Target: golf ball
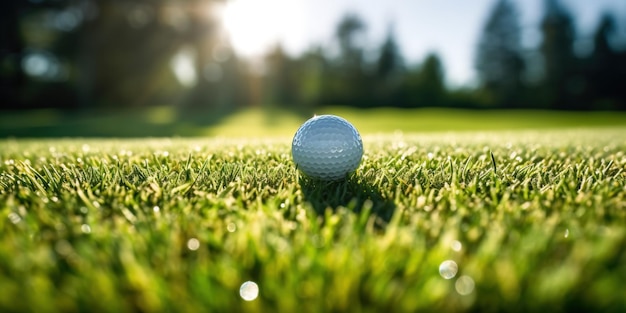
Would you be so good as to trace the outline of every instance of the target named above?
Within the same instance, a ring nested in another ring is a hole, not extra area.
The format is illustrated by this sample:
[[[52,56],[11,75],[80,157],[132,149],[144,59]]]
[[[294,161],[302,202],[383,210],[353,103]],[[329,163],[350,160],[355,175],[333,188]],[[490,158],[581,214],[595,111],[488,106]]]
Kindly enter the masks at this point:
[[[338,180],[343,178],[358,167],[363,154],[363,146],[361,137],[355,127],[346,120],[340,117],[332,115],[320,115],[307,120],[297,131],[292,142],[292,157],[299,170],[308,176],[324,180]]]

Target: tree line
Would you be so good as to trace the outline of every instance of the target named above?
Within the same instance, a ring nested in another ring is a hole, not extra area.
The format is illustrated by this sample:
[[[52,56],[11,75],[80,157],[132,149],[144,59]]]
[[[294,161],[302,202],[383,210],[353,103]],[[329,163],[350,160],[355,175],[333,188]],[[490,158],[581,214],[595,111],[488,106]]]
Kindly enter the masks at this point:
[[[175,105],[186,111],[201,109],[224,111],[255,105],[276,106],[307,111],[323,105],[345,105],[363,108],[384,106],[397,107],[528,108],[589,110],[596,109],[626,110],[626,51],[614,42],[625,41],[617,30],[616,17],[610,11],[602,14],[586,54],[576,53],[574,45],[578,37],[575,17],[559,0],[543,0],[544,10],[540,25],[541,43],[537,49],[528,49],[521,44],[522,31],[516,6],[512,0],[497,0],[491,8],[476,46],[474,61],[478,82],[474,87],[450,88],[445,83],[445,66],[437,54],[431,53],[417,65],[406,62],[392,28],[378,47],[367,47],[361,39],[367,32],[367,23],[355,13],[347,13],[338,23],[333,34],[334,50],[320,44],[297,56],[290,55],[278,44],[259,61],[239,57],[229,44],[217,13],[225,1],[211,0],[42,0],[32,1],[4,0],[0,5],[0,95],[3,109],[57,108],[72,109],[143,107],[157,105]],[[367,57],[374,50],[374,57]]]

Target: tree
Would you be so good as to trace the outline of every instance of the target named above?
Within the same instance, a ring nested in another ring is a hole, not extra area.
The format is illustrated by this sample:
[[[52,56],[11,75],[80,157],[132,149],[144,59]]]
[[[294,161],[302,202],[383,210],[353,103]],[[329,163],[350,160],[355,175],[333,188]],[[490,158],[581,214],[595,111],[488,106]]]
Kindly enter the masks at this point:
[[[626,106],[626,92],[623,87],[623,79],[626,75],[626,52],[620,52],[613,48],[610,43],[611,36],[615,35],[616,25],[614,16],[607,12],[602,17],[594,35],[594,50],[589,58],[585,69],[587,80],[586,86],[588,98],[585,100],[590,109],[593,104],[594,108],[619,108],[624,109]]]
[[[20,64],[21,58],[24,48],[23,40],[20,34],[19,23],[19,13],[20,5],[19,1],[13,0],[4,0],[0,5],[0,65],[0,96],[2,100],[2,108],[17,108],[19,100],[19,90],[24,82],[24,75]]]
[[[335,34],[338,41],[340,54],[339,61],[346,67],[351,67],[360,70],[363,56],[362,42],[363,38],[363,34],[366,28],[365,24],[359,16],[350,12],[342,18],[337,27]]]
[[[523,76],[525,67],[520,40],[520,29],[517,11],[513,3],[508,0],[499,0],[493,8],[484,28],[479,42],[475,64],[482,87],[492,100],[493,105],[504,107],[518,107],[522,105],[521,101],[524,87]]]
[[[185,105],[190,108],[197,109],[206,109],[224,111],[231,110],[237,102],[241,101],[240,97],[243,87],[240,85],[242,81],[237,68],[237,60],[224,35],[220,18],[218,13],[222,5],[223,0],[196,0],[184,2],[181,4],[189,22],[188,27],[182,31],[184,40],[183,45],[190,45],[195,53],[196,57],[195,63],[195,71],[199,74],[198,79],[189,94]],[[226,50],[228,57],[223,58],[219,55]],[[216,76],[211,73],[218,69],[220,75]]]
[[[376,97],[379,103],[383,105],[399,105],[403,101],[399,92],[401,80],[403,74],[403,60],[392,29],[390,28],[385,39],[380,48],[379,56],[375,63],[374,82],[376,89]]]
[[[372,94],[371,82],[365,74],[364,67],[363,53],[364,49],[364,38],[366,25],[358,15],[350,13],[343,17],[337,26],[335,34],[339,50],[339,54],[333,67],[333,69],[329,74],[329,81],[327,85],[329,89],[329,100],[338,104],[358,106],[369,106],[374,105]]]
[[[541,23],[541,29],[543,37],[540,49],[543,59],[544,77],[543,81],[544,93],[544,100],[549,107],[559,109],[574,108],[575,97],[579,95],[581,91],[579,82],[576,75],[578,71],[577,66],[577,60],[573,52],[573,44],[575,37],[574,20],[572,16],[564,6],[557,0],[545,0],[545,14]]]
[[[299,60],[296,75],[299,81],[300,90],[299,97],[299,109],[305,112],[310,111],[316,106],[323,104],[327,97],[326,92],[325,84],[328,80],[326,78],[329,66],[328,61],[323,49],[319,45],[308,50],[304,54]]]
[[[168,21],[159,17],[169,8],[164,1],[133,1],[123,2],[98,0],[90,3],[97,7],[97,13],[86,19],[78,30],[77,40],[73,43],[76,47],[77,55],[72,56],[77,70],[76,79],[82,107],[104,106],[109,107],[135,107],[162,104],[173,87],[177,85],[169,66],[171,58],[182,46],[187,35]],[[72,45],[70,40],[65,46]]]
[[[407,75],[404,88],[407,99],[407,102],[403,105],[410,107],[435,107],[444,105],[446,92],[444,70],[441,60],[435,53],[430,53],[425,59],[421,66],[417,69],[412,71]]]
[[[376,75],[380,78],[384,79],[402,70],[403,65],[403,61],[398,44],[397,43],[392,29],[390,28],[382,45],[380,49],[380,53],[377,61],[376,68]]]
[[[294,74],[295,66],[295,62],[289,57],[280,44],[277,44],[271,52],[265,58],[266,69],[265,82],[265,101],[272,105],[285,106],[293,106],[297,101],[298,91],[297,78]]]

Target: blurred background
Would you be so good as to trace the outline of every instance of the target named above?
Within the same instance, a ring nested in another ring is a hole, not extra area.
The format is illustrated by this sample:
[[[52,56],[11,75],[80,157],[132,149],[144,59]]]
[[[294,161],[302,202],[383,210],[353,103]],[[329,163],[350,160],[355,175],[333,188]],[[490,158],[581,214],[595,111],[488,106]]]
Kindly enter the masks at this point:
[[[304,116],[338,107],[358,109],[373,108],[508,109],[574,111],[626,111],[626,0],[393,0],[389,1],[361,0],[1,0],[0,11],[0,136],[90,135],[151,135],[194,134],[195,125],[217,125],[225,118],[249,109],[265,112],[270,121],[286,113]],[[131,132],[131,125],[143,127],[143,132]],[[60,124],[67,125],[63,130],[51,126]]]

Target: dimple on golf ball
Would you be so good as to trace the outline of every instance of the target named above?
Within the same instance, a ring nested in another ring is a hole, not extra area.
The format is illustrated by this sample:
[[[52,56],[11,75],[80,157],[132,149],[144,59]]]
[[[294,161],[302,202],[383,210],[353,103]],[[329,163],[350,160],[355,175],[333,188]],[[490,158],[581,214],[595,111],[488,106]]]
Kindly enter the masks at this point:
[[[297,131],[292,142],[292,157],[299,170],[310,177],[331,181],[345,178],[347,174],[357,169],[363,154],[363,146],[360,134],[353,125],[343,118],[333,115],[320,115],[307,120]]]

